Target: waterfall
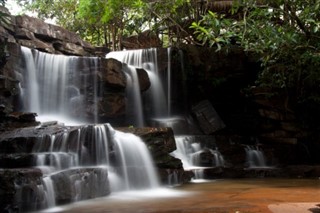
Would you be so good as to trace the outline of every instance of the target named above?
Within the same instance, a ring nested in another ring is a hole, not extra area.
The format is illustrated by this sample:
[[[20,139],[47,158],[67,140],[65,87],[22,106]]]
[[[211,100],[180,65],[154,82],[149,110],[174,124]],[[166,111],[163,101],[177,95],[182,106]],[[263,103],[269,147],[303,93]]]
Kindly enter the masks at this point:
[[[126,111],[128,121],[133,122],[130,124],[139,127],[143,127],[144,125],[144,118],[140,88],[138,77],[135,67],[128,65],[126,69],[125,70],[127,78],[128,85],[127,88],[127,93],[128,101],[127,106],[131,106],[127,108],[127,113]],[[134,117],[131,120],[130,117]]]
[[[108,124],[91,125],[83,126],[72,129],[68,127],[63,127],[64,131],[53,135],[49,134],[43,134],[39,136],[39,145],[34,147],[33,152],[36,157],[35,166],[43,172],[44,177],[42,181],[47,207],[53,207],[57,204],[61,203],[61,197],[66,197],[71,202],[78,201],[94,197],[105,196],[111,192],[120,191],[148,189],[154,189],[160,187],[158,177],[149,152],[146,146],[140,138],[132,134],[118,131],[114,129]],[[68,141],[67,146],[65,141]]]
[[[44,191],[45,191],[46,203],[47,207],[54,207],[56,205],[55,196],[55,192],[53,184],[51,177],[44,177],[43,180],[43,184],[45,188]]]
[[[204,179],[204,170],[210,168],[218,167],[222,167],[226,164],[222,155],[217,149],[213,149],[202,146],[199,140],[196,136],[175,136],[175,138],[177,149],[171,153],[174,157],[181,159],[184,169],[193,171],[195,175],[195,179]]]
[[[248,168],[264,168],[268,167],[266,163],[266,160],[263,151],[257,146],[252,146],[246,145],[248,146],[245,146],[246,155],[247,159]]]
[[[117,166],[123,169],[121,172],[124,180],[122,185],[126,190],[130,189],[145,188],[154,188],[159,187],[159,181],[155,171],[152,159],[147,149],[146,145],[142,142],[140,138],[132,134],[122,132],[118,131],[112,130],[114,141],[114,151],[117,157],[118,162]]]
[[[37,133],[37,142],[33,148],[32,153],[35,157],[33,166],[40,169],[43,175],[42,186],[39,186],[45,196],[47,208],[62,204],[107,195],[112,192],[119,191],[156,188],[160,185],[153,161],[146,146],[140,138],[132,134],[120,132],[114,129],[108,124],[84,124],[72,126],[57,125],[51,126],[42,125],[34,129]],[[82,106],[88,102],[92,103],[91,108],[96,112],[99,87],[96,74],[98,63],[98,58],[86,58],[86,61],[79,57],[56,55],[41,52],[22,47],[21,73],[23,77],[21,84],[25,110],[35,112],[42,116],[49,116],[58,121],[70,120],[76,118],[75,124],[79,124],[79,119],[86,122],[86,115],[80,116],[86,113]],[[133,84],[137,84],[136,72],[127,72]],[[99,119],[92,114],[94,123]]]
[[[151,86],[146,94],[147,103],[151,104],[149,113],[148,117],[154,118],[157,117],[167,117],[169,108],[168,103],[169,105],[168,99],[167,101],[168,94],[166,95],[161,74],[158,69],[157,49],[154,48],[150,49],[131,50],[125,51],[118,51],[109,53],[105,56],[108,58],[113,58],[122,62],[130,66],[128,67],[140,68],[144,69],[148,74],[151,84]],[[140,84],[136,83],[127,88],[129,92],[130,91],[134,91],[135,94],[131,94],[130,96],[134,96],[135,101],[140,103],[141,108],[136,108],[135,112],[136,120],[143,120],[144,118],[143,114],[137,113],[136,112],[144,112],[141,95],[140,88],[136,89]],[[131,72],[137,72],[137,69],[130,69]],[[138,104],[129,104],[127,105],[136,106]],[[142,124],[136,122],[138,125]],[[131,77],[134,74],[130,74]]]
[[[25,111],[36,112],[40,118],[55,117],[52,119],[66,120],[70,120],[74,117],[84,120],[85,115],[84,102],[91,99],[92,102],[96,101],[97,89],[89,90],[94,84],[96,80],[90,76],[92,76],[98,65],[98,58],[91,58],[86,66],[79,63],[81,62],[80,57],[59,55],[50,54],[30,49],[25,47],[21,47],[22,57],[22,61],[21,66],[24,78],[21,84],[23,92],[23,102],[25,107]],[[93,97],[88,98],[91,92]],[[82,70],[80,72],[79,70],[80,65]]]
[[[171,115],[171,95],[172,97],[171,93],[172,89],[171,86],[172,82],[171,77],[172,77],[171,70],[171,48],[168,48],[168,72],[167,77],[168,75],[167,84],[168,86],[167,93],[168,115],[166,116],[170,117]]]

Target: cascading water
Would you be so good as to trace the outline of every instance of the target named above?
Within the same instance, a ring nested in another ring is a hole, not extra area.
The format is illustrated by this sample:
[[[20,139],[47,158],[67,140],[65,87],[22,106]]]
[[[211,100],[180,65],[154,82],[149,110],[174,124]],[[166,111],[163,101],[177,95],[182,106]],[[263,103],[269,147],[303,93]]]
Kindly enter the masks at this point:
[[[266,161],[263,151],[257,146],[252,146],[246,145],[248,146],[245,146],[246,155],[247,159],[248,168],[266,168],[268,167]]]
[[[143,68],[148,74],[151,84],[151,86],[146,95],[148,96],[147,99],[151,101],[145,101],[151,103],[150,110],[148,117],[152,118],[167,117],[168,113],[168,105],[167,96],[165,92],[163,83],[161,75],[158,70],[157,49],[153,48],[151,49],[146,49],[134,50],[111,52],[106,55],[107,58],[113,58],[118,60],[129,65],[130,69],[130,76],[135,75],[131,72],[137,73],[136,68]],[[130,80],[132,83],[131,87],[128,87],[128,91],[133,91],[136,93],[129,96],[135,96],[134,104],[130,103],[127,105],[136,106],[134,111],[136,116],[136,121],[134,125],[142,126],[141,120],[144,120],[144,114],[142,106],[142,99],[139,84],[132,76]]]
[[[223,167],[225,163],[224,159],[220,152],[216,149],[211,149],[206,147],[202,147],[199,141],[197,141],[196,136],[176,136],[175,138],[177,149],[171,154],[175,157],[181,159],[184,169],[193,171],[196,179],[203,179],[204,177],[203,170],[214,167]]]
[[[95,89],[92,91],[88,91],[89,87],[94,85],[94,80],[91,76],[94,71],[96,71],[98,64],[98,58],[89,58],[89,63],[86,70],[79,71],[79,57],[49,54],[34,50],[25,47],[21,47],[22,59],[23,74],[24,78],[21,83],[23,97],[24,111],[36,112],[40,118],[46,119],[46,117],[54,116],[54,119],[64,120],[68,119],[70,120],[76,116],[78,121],[84,113],[85,109],[81,108],[84,104],[85,101],[89,101],[89,98],[93,103],[97,94]],[[92,98],[89,97],[88,93],[94,93]]]
[[[151,157],[146,146],[139,137],[132,134],[120,132],[105,124],[67,127],[58,125],[51,127],[38,126],[36,130],[40,132],[47,128],[54,128],[53,133],[43,131],[38,137],[38,142],[33,148],[35,159],[34,166],[40,169],[44,175],[42,185],[38,190],[43,190],[46,198],[46,204],[40,208],[52,207],[56,205],[102,196],[114,191],[156,188],[160,186],[157,174]],[[98,58],[93,58],[87,69],[79,73],[77,64],[80,58],[48,54],[22,47],[21,49],[23,57],[22,67],[23,71],[22,88],[25,110],[35,112],[42,116],[51,115],[55,120],[62,121],[73,119],[75,111],[82,106],[84,101],[88,101],[88,94],[91,102],[95,102],[97,98],[97,80],[92,73],[98,65]]]
[[[171,70],[171,48],[168,48],[168,72],[167,77],[168,75],[167,79],[168,77],[167,83],[168,87],[167,89],[167,93],[168,115],[166,116],[170,117],[171,115],[171,98],[172,94],[171,93],[172,89],[171,86],[172,82],[171,77],[172,77]]]
[[[41,170],[44,176],[42,183],[44,194],[46,201],[44,208],[52,207],[67,202],[73,202],[106,195],[111,192],[146,189],[154,189],[160,187],[159,180],[150,155],[146,146],[140,138],[132,134],[120,132],[114,129],[108,124],[100,124],[75,127],[58,127],[63,129],[54,135],[48,134],[39,135],[39,143],[34,147],[33,152],[36,157],[35,162],[35,166]]]

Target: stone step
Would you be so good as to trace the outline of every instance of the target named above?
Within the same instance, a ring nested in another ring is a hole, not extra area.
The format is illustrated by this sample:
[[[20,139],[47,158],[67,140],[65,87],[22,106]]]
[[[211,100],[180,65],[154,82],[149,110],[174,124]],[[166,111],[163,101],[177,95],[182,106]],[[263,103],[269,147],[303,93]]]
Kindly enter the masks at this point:
[[[29,127],[11,131],[7,131],[0,134],[0,153],[5,154],[27,153],[31,153],[36,151],[43,152],[50,150],[58,151],[62,145],[64,135],[67,134],[68,136],[68,151],[73,151],[77,150],[78,129],[82,127],[69,127],[57,125],[52,126],[48,126],[44,127],[41,126],[37,127]],[[54,141],[54,145],[52,148],[52,141]]]
[[[59,170],[77,166],[77,161],[78,156],[74,153],[58,152],[54,152],[50,153],[28,153],[6,154],[0,154],[0,168],[17,168],[40,167],[50,167],[57,168],[54,170]]]
[[[53,192],[49,193],[54,196],[55,203],[59,205],[87,199],[105,196],[110,194],[110,186],[108,178],[108,172],[106,167],[87,167],[85,168],[75,168],[55,173],[50,176],[44,177],[40,169],[36,168],[18,169],[0,169],[0,209],[9,212],[27,212],[46,208],[48,207],[47,198],[48,192],[45,179],[49,179],[53,187]]]

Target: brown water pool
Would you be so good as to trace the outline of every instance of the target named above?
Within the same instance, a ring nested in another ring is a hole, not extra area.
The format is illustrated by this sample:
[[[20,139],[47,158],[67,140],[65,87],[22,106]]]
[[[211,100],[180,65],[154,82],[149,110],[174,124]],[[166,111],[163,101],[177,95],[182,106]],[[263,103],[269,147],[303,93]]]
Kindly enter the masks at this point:
[[[81,202],[75,204],[52,210],[58,212],[86,213],[149,213],[254,213],[308,213],[306,212],[320,213],[320,179],[237,179],[233,180],[217,180],[209,182],[197,183],[191,183],[171,189],[163,189],[147,191],[120,193],[115,193],[107,197]]]

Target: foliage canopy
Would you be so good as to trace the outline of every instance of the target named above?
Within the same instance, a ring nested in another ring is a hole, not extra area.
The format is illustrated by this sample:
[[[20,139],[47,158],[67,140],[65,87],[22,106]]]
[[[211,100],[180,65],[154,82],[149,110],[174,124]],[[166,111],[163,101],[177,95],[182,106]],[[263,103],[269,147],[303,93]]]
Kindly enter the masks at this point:
[[[67,29],[78,33],[85,39],[96,45],[104,45],[114,49],[121,49],[122,38],[127,36],[134,35],[146,30],[152,31],[163,38],[165,44],[169,45],[174,42],[186,42],[190,43],[194,42],[192,30],[189,27],[192,21],[196,21],[206,11],[198,0],[174,0],[170,1],[164,0],[125,0],[121,1],[117,0],[35,0],[31,1],[25,0],[17,0],[26,10],[36,12],[41,19],[54,19],[57,24]]]
[[[237,14],[238,19],[229,19],[215,13],[210,12],[202,17],[200,21],[193,23],[191,27],[195,30],[196,38],[204,43],[204,45],[215,47],[219,50],[223,46],[227,47],[231,44],[236,44],[242,46],[246,51],[255,53],[259,55],[263,68],[256,83],[259,86],[270,88],[275,92],[287,93],[287,98],[296,103],[313,103],[320,104],[320,96],[319,92],[320,78],[320,0],[275,0],[263,1],[244,0],[234,5],[232,9],[232,13]]]

